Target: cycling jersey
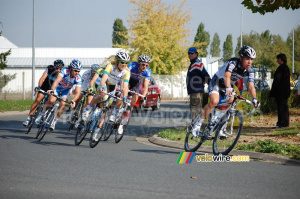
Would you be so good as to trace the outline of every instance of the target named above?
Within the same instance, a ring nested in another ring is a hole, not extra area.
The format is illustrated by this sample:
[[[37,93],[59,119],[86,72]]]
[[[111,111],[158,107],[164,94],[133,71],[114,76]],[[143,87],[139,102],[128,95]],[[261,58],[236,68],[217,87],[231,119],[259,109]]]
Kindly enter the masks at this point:
[[[129,82],[130,76],[130,72],[127,66],[123,71],[120,71],[118,70],[116,65],[108,64],[106,68],[105,69],[103,74],[107,74],[108,75],[107,84],[110,85],[115,85],[122,80],[124,81],[122,82]]]
[[[129,64],[128,67],[131,73],[131,74],[129,82],[130,88],[131,88],[135,86],[144,78],[146,80],[150,81],[151,75],[152,72],[150,68],[147,67],[145,71],[141,72],[138,71],[139,64],[137,62],[133,62]]]
[[[48,74],[41,87],[41,89],[45,91],[50,90],[51,90],[51,87],[53,83],[56,79],[58,74],[56,73],[55,68],[53,65],[49,65],[44,72]]]
[[[85,71],[82,76],[82,84],[81,91],[84,91],[88,89],[89,87],[90,89],[90,83],[93,78],[92,74],[92,70],[90,68],[89,70]],[[100,76],[99,76],[96,81],[95,84],[98,85],[100,84],[101,80]],[[103,68],[102,70],[104,70]],[[96,85],[95,87],[97,87]]]
[[[230,77],[232,87],[235,82],[244,77],[248,76],[248,82],[254,82],[254,70],[253,68],[247,69],[242,68],[240,60],[237,58],[232,58],[226,62],[217,73],[213,76],[212,80],[209,85],[209,93],[218,93],[222,91],[223,93],[226,88],[224,81],[224,77],[226,72],[230,72],[231,74],[231,79]]]
[[[82,83],[82,78],[80,74],[73,78],[70,77],[70,69],[68,68],[63,68],[59,75],[63,77],[61,81],[59,83],[55,91],[55,94],[58,95],[61,93],[60,97],[65,97],[69,98],[69,95],[68,95],[74,84],[75,85],[81,87]]]

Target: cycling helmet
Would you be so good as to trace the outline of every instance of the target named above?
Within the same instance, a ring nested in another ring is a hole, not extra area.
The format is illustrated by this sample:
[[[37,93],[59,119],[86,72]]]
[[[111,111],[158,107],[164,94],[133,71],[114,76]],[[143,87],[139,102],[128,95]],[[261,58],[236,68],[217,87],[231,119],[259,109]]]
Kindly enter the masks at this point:
[[[92,66],[91,64],[91,70],[96,72],[101,68],[103,68],[101,66],[97,64],[93,64]]]
[[[57,68],[61,68],[61,70],[64,66],[64,62],[62,60],[58,59],[59,60],[54,61],[54,67]]]
[[[70,64],[70,68],[80,70],[82,69],[82,65],[80,61],[76,59],[73,59],[71,63]]]
[[[140,55],[138,59],[140,61],[138,62],[143,62],[150,63],[151,61],[151,60],[150,56],[146,55]]]
[[[244,45],[241,49],[240,48],[239,55],[242,57],[249,57],[253,59],[256,58],[256,53],[254,49],[252,47]]]
[[[124,52],[120,51],[122,52],[118,52],[115,57],[117,60],[117,61],[121,61],[128,62],[130,61],[130,55],[129,57],[128,53]]]

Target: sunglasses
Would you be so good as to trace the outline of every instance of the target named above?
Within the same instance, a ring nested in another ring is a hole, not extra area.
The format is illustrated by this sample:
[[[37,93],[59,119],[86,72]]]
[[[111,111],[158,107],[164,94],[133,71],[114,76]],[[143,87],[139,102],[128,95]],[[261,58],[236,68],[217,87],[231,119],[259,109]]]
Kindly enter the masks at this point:
[[[119,63],[124,64],[129,64],[129,62],[123,61],[119,61]]]
[[[188,53],[188,55],[191,55],[196,53]]]
[[[150,65],[148,64],[141,63],[143,64],[140,65],[148,67]]]
[[[75,70],[73,69],[74,72],[78,72],[79,74],[80,70]]]
[[[61,70],[63,69],[59,67],[55,67],[56,70]]]

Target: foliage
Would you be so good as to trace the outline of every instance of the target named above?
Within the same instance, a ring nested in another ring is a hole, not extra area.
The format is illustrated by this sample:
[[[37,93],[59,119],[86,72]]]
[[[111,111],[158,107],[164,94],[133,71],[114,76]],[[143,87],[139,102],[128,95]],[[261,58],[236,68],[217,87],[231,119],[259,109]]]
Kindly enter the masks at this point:
[[[224,62],[231,58],[233,53],[233,49],[232,36],[230,33],[228,36],[227,34],[226,40],[223,45],[223,60]]]
[[[299,0],[258,0],[244,0],[242,3],[246,8],[252,10],[253,13],[257,13],[257,12],[263,15],[268,12],[273,12],[279,9],[280,8],[291,9],[293,10],[298,9],[300,8],[300,4]]]
[[[15,78],[16,74],[12,75],[2,75],[4,74],[0,72],[0,93],[2,92],[2,88],[11,80]],[[0,54],[0,70],[2,70],[7,67],[6,61],[7,55],[8,57],[11,53],[11,50],[9,50],[9,51],[1,53]],[[0,38],[2,35],[2,30],[0,33]],[[0,24],[2,24],[1,21]]]
[[[198,27],[197,32],[194,39],[194,44],[197,44],[195,45],[199,50],[199,56],[202,57],[206,57],[207,55],[207,49],[210,42],[210,36],[209,32],[205,31],[204,29],[205,27],[203,23],[201,23]]]
[[[210,53],[212,56],[213,57],[219,57],[220,55],[220,43],[221,43],[218,33],[215,33],[213,39],[212,43],[211,44]]]
[[[149,54],[152,58],[150,65],[153,74],[177,74],[183,67],[188,65],[187,54],[187,46],[189,46],[188,40],[186,39],[190,32],[188,25],[190,18],[190,11],[185,11],[185,0],[181,1],[180,3],[173,6],[168,6],[161,1],[163,0],[130,0],[130,3],[134,6],[129,15],[130,19],[127,21],[130,25],[129,30],[129,34],[126,36],[129,42],[129,46],[121,45],[115,46],[129,50],[132,60],[137,60],[139,55],[144,54]]]
[[[287,57],[287,64],[292,72],[292,55],[291,48],[292,50],[290,38],[289,36],[286,43],[279,35],[272,35],[269,30],[267,30],[259,35],[257,32],[251,31],[251,33],[243,35],[243,45],[248,45],[254,48],[257,54],[256,59],[254,59],[253,63],[256,67],[261,66],[268,66],[268,69],[275,71],[278,66],[276,55],[280,53],[285,53]],[[295,72],[300,73],[300,56],[298,57],[295,56]],[[235,51],[236,56],[238,56],[238,52],[240,48],[240,38],[238,41]],[[299,37],[299,41],[300,39],[300,27],[295,32],[295,36]],[[296,42],[295,43],[295,49],[300,49],[300,41]],[[295,54],[300,55],[300,53],[295,50]]]
[[[112,41],[113,47],[118,44],[124,45],[128,45],[128,39],[121,34],[127,34],[128,32],[127,28],[123,25],[123,23],[122,19],[118,18],[114,21],[113,28]]]
[[[294,28],[294,72],[296,73],[300,73],[300,27],[299,25]],[[289,34],[288,39],[287,37],[287,42],[286,42],[289,49],[292,49],[293,41],[293,32],[292,30]],[[289,65],[292,66],[292,59],[289,63]],[[292,52],[291,53],[292,55]]]

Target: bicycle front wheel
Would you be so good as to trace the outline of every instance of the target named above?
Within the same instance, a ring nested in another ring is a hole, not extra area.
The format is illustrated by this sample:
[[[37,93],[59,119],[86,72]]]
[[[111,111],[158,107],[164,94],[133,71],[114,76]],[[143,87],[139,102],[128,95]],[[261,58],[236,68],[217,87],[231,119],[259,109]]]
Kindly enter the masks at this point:
[[[112,109],[109,109],[104,118],[103,126],[102,126],[104,134],[104,136],[103,140],[106,141],[108,140],[112,133],[113,132],[112,123],[109,122],[109,116],[111,115]]]
[[[83,141],[87,134],[88,130],[87,131],[86,126],[83,125],[82,122],[81,122],[77,129],[75,137],[75,145],[80,145],[82,141]]]
[[[217,129],[213,142],[213,153],[216,155],[222,154],[223,155],[228,155],[229,152],[233,149],[237,142],[240,136],[242,130],[243,124],[243,118],[242,114],[238,111],[234,111],[236,112],[232,113],[227,121],[220,124]]]
[[[70,120],[70,125],[68,131],[72,130],[74,126],[76,121],[81,117],[82,107],[83,107],[83,103],[80,101],[76,108],[75,109],[75,110],[73,114],[71,119]]]
[[[187,133],[185,139],[184,148],[186,152],[193,152],[197,151],[197,150],[206,140],[206,138],[204,132],[205,128],[207,125],[207,118],[202,124],[200,129],[199,136],[194,136],[192,133],[194,124],[194,120],[192,123],[188,128],[187,126]],[[195,120],[197,120],[196,118]]]
[[[120,124],[115,127],[118,127],[114,129],[115,133],[115,143],[119,143],[123,137],[126,131],[129,124],[129,123],[131,116],[131,107],[128,107],[126,111],[124,111],[122,115]]]
[[[50,111],[45,115],[45,119],[41,125],[38,131],[36,138],[40,139],[38,140],[40,141],[42,140],[48,131],[50,126],[54,119],[55,115],[55,111]]]
[[[92,128],[93,129],[89,129],[91,130],[91,135],[89,143],[90,147],[90,148],[94,148],[100,141],[103,136],[104,132],[104,123],[100,129],[100,131],[96,131],[96,127],[100,126],[99,125],[100,120],[99,122],[99,120],[101,116],[105,118],[107,114],[107,112],[106,111],[102,111],[98,116],[93,119],[95,123]]]

